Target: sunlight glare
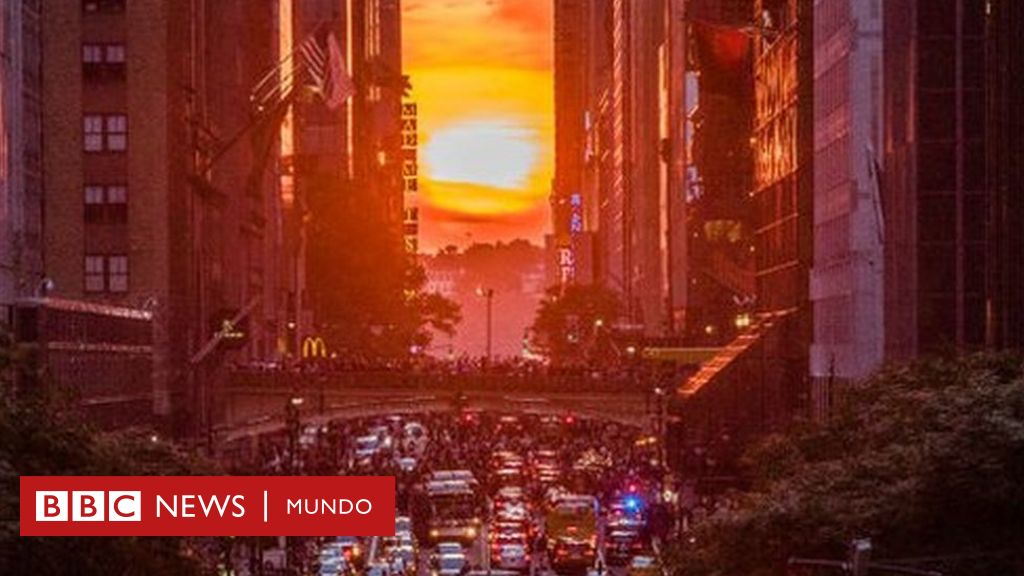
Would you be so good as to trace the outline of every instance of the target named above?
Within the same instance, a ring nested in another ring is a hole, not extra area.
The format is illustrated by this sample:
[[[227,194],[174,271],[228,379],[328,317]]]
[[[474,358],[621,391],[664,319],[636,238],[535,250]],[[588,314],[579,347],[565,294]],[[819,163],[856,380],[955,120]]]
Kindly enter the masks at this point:
[[[535,168],[540,155],[535,131],[520,124],[509,120],[475,120],[461,122],[442,128],[431,136],[424,149],[425,170],[431,180],[474,184],[509,190],[526,187],[529,177]]]

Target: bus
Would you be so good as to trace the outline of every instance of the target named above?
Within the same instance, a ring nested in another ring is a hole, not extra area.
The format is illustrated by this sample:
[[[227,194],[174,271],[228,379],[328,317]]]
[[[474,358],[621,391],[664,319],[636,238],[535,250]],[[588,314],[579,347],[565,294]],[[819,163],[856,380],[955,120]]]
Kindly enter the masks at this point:
[[[429,541],[434,542],[448,541],[473,542],[481,532],[481,510],[480,501],[472,482],[465,480],[432,480],[425,484],[421,492],[422,503],[420,507],[428,528],[427,536]]]
[[[553,569],[564,571],[584,569],[593,563],[597,554],[598,503],[596,498],[592,496],[570,494],[561,496],[550,507],[545,518],[545,526],[548,550]]]

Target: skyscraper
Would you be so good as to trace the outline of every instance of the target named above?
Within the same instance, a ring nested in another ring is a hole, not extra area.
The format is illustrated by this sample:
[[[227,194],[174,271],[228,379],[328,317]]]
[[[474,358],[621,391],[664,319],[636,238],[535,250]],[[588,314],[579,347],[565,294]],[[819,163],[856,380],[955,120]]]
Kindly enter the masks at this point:
[[[752,197],[755,214],[756,292],[758,311],[782,319],[777,332],[782,336],[767,340],[760,369],[765,372],[760,393],[766,408],[762,417],[769,427],[789,417],[807,403],[807,357],[811,334],[812,311],[809,300],[809,273],[812,257],[813,206],[813,112],[813,2],[809,0],[755,0],[755,20],[758,32],[754,45],[755,106],[754,127],[754,179]]]
[[[1024,220],[1024,92],[1020,88],[1020,81],[1024,76],[1024,3],[1008,0],[989,1],[989,15],[986,33],[988,39],[986,64],[987,90],[986,134],[988,139],[986,168],[988,188],[991,195],[987,240],[989,247],[987,254],[990,265],[987,283],[988,344],[997,347],[1024,349],[1024,229],[1021,225]]]
[[[5,0],[0,3],[0,47],[4,55],[0,68],[0,321],[9,322],[9,308],[20,298],[34,296],[45,282],[42,266],[42,211],[41,122],[40,49],[40,16],[37,3]]]
[[[278,63],[276,8],[239,1],[190,4],[166,1],[91,0],[80,2],[45,0],[42,68],[46,230],[46,273],[54,281],[54,297],[147,311],[154,317],[155,362],[151,397],[154,412],[169,423],[174,415],[193,432],[209,421],[213,388],[226,358],[244,361],[274,357],[284,323],[279,273],[287,269],[280,250],[280,197],[273,174],[278,158],[272,151],[275,134],[265,129],[271,119],[263,116],[254,125],[249,96],[261,75]],[[226,333],[240,350],[222,345]]]
[[[884,59],[885,111],[883,204],[886,216],[885,321],[887,359],[900,360],[921,354],[983,346],[986,335],[986,277],[990,263],[985,242],[990,205],[986,177],[987,137],[986,132],[985,11],[988,3],[983,0],[892,0],[884,3]]]
[[[882,101],[882,16],[880,3],[873,0],[824,0],[816,5],[814,40],[814,263],[810,280],[810,295],[814,308],[814,335],[810,357],[810,374],[816,390],[816,406],[827,411],[829,384],[865,378],[883,363],[884,323],[883,311],[884,231],[880,174],[883,126]]]

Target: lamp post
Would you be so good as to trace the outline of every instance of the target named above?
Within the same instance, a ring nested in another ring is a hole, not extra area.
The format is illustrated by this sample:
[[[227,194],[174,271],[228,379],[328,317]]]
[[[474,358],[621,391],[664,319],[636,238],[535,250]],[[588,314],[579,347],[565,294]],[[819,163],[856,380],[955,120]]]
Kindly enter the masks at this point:
[[[489,367],[492,357],[493,317],[492,313],[493,304],[493,300],[495,293],[494,289],[488,288],[478,287],[476,292],[478,296],[486,299],[486,360]]]

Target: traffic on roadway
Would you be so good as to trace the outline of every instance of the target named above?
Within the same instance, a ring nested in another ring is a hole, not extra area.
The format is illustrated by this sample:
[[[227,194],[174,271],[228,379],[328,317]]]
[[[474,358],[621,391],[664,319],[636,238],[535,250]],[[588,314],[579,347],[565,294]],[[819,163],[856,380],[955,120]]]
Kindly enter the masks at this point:
[[[324,576],[465,576],[529,574],[596,576],[657,576],[660,572],[657,550],[672,523],[669,507],[662,500],[664,478],[655,441],[638,429],[574,416],[500,414],[455,408],[448,413],[383,417],[300,429],[296,438],[264,440],[260,457],[270,472],[324,473],[328,466],[338,475],[395,475],[398,489],[395,535],[381,538],[336,537],[303,543],[303,553],[282,553],[283,563],[266,562],[275,554],[264,554],[263,573],[295,569]]]

